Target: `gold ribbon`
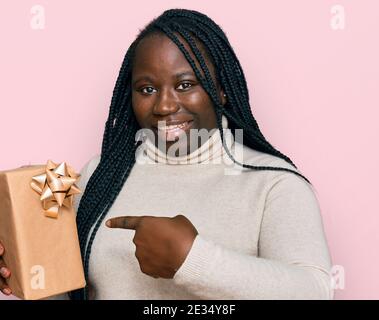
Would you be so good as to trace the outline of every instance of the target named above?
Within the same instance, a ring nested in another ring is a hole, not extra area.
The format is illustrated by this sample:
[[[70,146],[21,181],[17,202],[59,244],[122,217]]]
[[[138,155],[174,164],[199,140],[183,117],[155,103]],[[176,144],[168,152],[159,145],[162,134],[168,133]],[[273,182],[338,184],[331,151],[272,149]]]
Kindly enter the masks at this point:
[[[45,211],[45,216],[54,218],[58,217],[59,208],[63,206],[70,208],[72,207],[73,199],[73,195],[81,193],[81,190],[74,184],[80,179],[80,174],[75,173],[72,167],[64,162],[60,163],[59,165],[48,159],[46,167],[45,173],[37,175],[32,177],[31,187],[41,196],[40,199],[42,203],[42,206]]]

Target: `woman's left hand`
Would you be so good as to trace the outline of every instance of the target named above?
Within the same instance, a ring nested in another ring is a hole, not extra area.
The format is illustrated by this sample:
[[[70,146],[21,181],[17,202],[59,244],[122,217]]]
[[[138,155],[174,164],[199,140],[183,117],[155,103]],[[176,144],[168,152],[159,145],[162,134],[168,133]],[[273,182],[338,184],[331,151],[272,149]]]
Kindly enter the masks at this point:
[[[176,272],[180,267],[187,256],[198,233],[196,229],[190,221],[184,215],[178,215],[174,217],[136,216],[123,216],[112,218],[106,221],[106,225],[111,228],[119,228],[135,230],[135,234],[133,240],[136,246],[135,254],[139,263],[141,271],[146,274],[155,278],[164,278],[168,279],[173,278]]]

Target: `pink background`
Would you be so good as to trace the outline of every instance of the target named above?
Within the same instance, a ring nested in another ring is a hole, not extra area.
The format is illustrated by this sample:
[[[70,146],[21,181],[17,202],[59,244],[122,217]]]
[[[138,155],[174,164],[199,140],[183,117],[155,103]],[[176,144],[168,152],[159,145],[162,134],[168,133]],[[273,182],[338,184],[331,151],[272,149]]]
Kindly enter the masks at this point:
[[[379,1],[342,0],[337,2],[324,0],[249,1],[245,0],[221,1],[135,1],[57,1],[3,0],[1,4],[0,35],[0,146],[1,150],[0,171],[27,164],[44,163],[49,158],[57,162],[64,159],[78,169],[93,155],[100,152],[102,137],[113,88],[124,54],[140,28],[168,8],[179,7],[198,10],[207,14],[225,30],[244,68],[250,89],[253,112],[265,136],[280,150],[291,157],[301,170],[315,185],[320,203],[326,232],[334,264],[343,266],[345,273],[345,289],[336,291],[335,299],[379,299],[378,251],[379,229],[378,191],[379,169],[378,133],[379,49],[378,39],[379,23]],[[46,25],[44,30],[34,30],[30,27],[31,7],[37,3],[45,7]],[[336,4],[344,5],[346,29],[336,31],[331,28],[331,7]]]

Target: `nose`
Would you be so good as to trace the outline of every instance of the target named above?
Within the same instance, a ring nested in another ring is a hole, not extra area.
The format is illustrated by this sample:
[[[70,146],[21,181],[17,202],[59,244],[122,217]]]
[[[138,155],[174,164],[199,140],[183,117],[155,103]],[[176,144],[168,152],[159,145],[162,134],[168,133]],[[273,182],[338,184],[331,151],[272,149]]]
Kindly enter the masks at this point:
[[[162,116],[177,112],[179,109],[179,104],[177,99],[174,93],[170,92],[170,90],[161,90],[157,96],[157,99],[153,110],[153,114]]]

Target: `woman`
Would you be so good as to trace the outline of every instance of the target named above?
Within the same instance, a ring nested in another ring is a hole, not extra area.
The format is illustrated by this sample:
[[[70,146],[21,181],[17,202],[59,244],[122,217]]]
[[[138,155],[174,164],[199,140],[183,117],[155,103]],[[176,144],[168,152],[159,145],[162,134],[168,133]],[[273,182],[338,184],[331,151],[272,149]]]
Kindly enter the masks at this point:
[[[251,112],[248,90],[241,66],[226,36],[219,26],[203,14],[192,10],[174,9],[166,11],[143,29],[127,51],[114,90],[100,155],[95,156],[82,169],[80,186],[85,192],[76,202],[78,231],[88,287],[69,293],[70,299],[331,299],[334,294],[329,282],[331,263],[318,203],[311,185],[289,158],[274,148],[263,136]],[[198,138],[191,139],[190,131],[206,129],[210,134],[205,142]],[[6,267],[0,284],[4,293],[10,272]],[[151,130],[153,136],[140,142],[140,129]],[[243,142],[234,141],[237,136],[241,129]],[[178,141],[180,150],[173,148]]]

